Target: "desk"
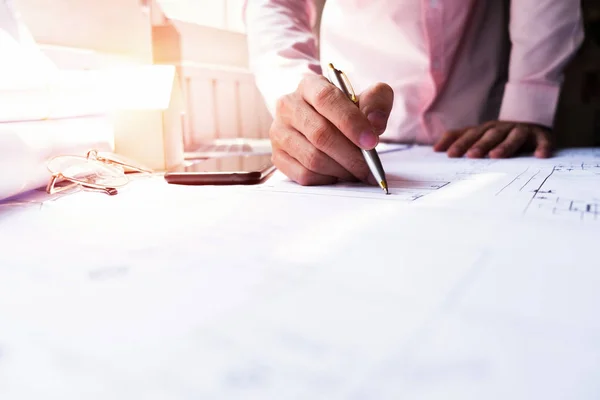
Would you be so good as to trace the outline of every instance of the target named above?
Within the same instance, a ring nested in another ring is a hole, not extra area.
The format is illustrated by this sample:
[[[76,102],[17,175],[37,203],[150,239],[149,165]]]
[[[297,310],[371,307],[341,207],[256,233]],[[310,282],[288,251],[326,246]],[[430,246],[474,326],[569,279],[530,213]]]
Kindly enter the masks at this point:
[[[573,150],[551,160],[520,159],[503,162],[460,160],[446,161],[419,148],[400,156],[386,153],[381,159],[397,173],[394,200],[351,186],[331,188],[300,188],[277,176],[257,187],[192,187],[167,185],[161,177],[133,181],[114,197],[84,191],[42,203],[3,205],[0,212],[0,399],[493,399],[596,399],[600,397],[600,263],[597,252],[600,227],[595,206],[600,155],[598,150]],[[581,193],[580,200],[561,197]]]

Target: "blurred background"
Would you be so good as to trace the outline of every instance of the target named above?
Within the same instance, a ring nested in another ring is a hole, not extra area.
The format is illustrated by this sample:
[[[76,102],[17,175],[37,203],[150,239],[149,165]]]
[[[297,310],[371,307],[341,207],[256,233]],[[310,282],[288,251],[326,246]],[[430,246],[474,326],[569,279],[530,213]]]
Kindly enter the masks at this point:
[[[242,12],[243,0],[13,0],[22,19],[42,49],[61,69],[92,69],[139,64],[168,64],[177,66],[185,108],[182,124],[184,143],[187,149],[202,138],[227,137],[266,137],[271,119],[255,86],[249,70]]]
[[[167,64],[177,66],[185,110],[182,120],[184,145],[187,150],[204,138],[250,137],[255,138],[266,137],[271,119],[254,84],[248,65],[248,59],[242,14],[243,0],[13,0],[23,20],[44,52],[61,68],[90,69],[133,64]],[[600,0],[583,0],[582,4],[586,22],[586,43],[568,70],[556,123],[562,145],[600,145]],[[318,7],[322,7],[325,0],[315,0]]]
[[[46,185],[50,176],[45,162],[58,155],[85,155],[89,149],[115,152],[157,171],[164,171],[182,164],[191,151],[194,158],[207,156],[197,150],[208,145],[208,153],[215,149],[226,155],[231,147],[239,149],[240,137],[244,142],[242,151],[270,151],[268,132],[272,119],[256,86],[250,70],[243,16],[244,0],[0,0],[0,49],[3,55],[0,78],[0,170],[13,172],[0,178],[0,200]],[[324,0],[314,0],[321,8]],[[233,145],[222,146],[229,140],[233,140]]]

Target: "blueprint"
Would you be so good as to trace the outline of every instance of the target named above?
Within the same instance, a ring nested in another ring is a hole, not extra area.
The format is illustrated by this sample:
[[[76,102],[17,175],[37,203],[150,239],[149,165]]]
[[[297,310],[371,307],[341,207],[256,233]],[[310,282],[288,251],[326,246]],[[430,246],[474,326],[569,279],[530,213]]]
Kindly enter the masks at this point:
[[[388,201],[412,202],[414,206],[432,206],[466,210],[477,213],[505,213],[516,217],[522,216],[591,224],[597,222],[600,209],[600,151],[576,149],[560,151],[554,158],[542,160],[525,157],[498,160],[486,159],[448,159],[445,154],[435,153],[430,148],[417,146],[381,155],[390,188],[390,195],[385,196],[379,188],[366,186],[361,183],[342,183],[328,186],[312,187],[299,187],[280,173],[262,186],[262,190],[286,193],[295,193]]]
[[[161,177],[134,179],[115,196],[83,191],[44,200],[42,193],[0,204],[0,399],[7,399],[260,399],[394,400],[398,399],[593,400],[600,398],[600,318],[600,272],[597,249],[600,226],[597,216],[600,195],[599,150],[568,149],[545,161],[524,157],[502,160],[449,159],[424,147],[414,147],[381,154],[392,188],[391,196],[358,183],[304,188],[278,174],[262,185],[221,187],[168,185]]]

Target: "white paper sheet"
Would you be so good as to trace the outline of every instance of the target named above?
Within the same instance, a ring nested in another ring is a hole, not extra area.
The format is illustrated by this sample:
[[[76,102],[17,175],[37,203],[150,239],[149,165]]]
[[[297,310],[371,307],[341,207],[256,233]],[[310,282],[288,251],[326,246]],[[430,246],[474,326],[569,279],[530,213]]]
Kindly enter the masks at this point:
[[[541,218],[568,222],[594,224],[600,221],[600,152],[593,149],[575,149],[562,151],[553,158],[542,160],[525,157],[499,160],[483,159],[448,159],[444,153],[436,153],[427,147],[414,147],[408,150],[392,152],[381,156],[390,189],[390,195],[385,196],[379,188],[366,186],[360,183],[342,183],[328,186],[302,187],[292,182],[280,173],[262,186],[261,190],[273,192],[296,193],[339,197],[366,198],[374,200],[412,202],[414,206],[438,207],[448,209],[466,211],[476,214],[504,214],[515,217]]]
[[[536,196],[555,195],[590,202],[596,197],[595,151],[571,151],[551,160],[449,160],[422,147],[382,156],[388,172],[414,182],[448,182],[439,188],[419,189],[420,198],[391,200],[364,187],[305,188],[277,179],[259,187],[198,187],[167,185],[162,177],[133,181],[114,197],[86,191],[47,202],[0,211],[0,398],[127,399],[134,397],[157,399],[398,399],[532,399],[598,399],[600,375],[597,306],[600,302],[597,244],[599,225],[587,215],[561,219],[535,205]],[[576,173],[572,165],[585,165]]]

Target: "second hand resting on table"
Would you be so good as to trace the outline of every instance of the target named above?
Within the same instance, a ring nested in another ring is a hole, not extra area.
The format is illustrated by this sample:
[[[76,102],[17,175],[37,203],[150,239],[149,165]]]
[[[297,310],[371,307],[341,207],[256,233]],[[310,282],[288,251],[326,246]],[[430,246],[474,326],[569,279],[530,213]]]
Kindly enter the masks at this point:
[[[302,185],[317,185],[330,184],[340,181],[361,181],[377,185],[361,153],[360,148],[367,150],[375,148],[379,141],[379,136],[385,131],[394,100],[394,93],[390,86],[384,83],[377,83],[360,94],[358,108],[337,88],[321,75],[306,75],[294,92],[278,99],[275,118],[270,130],[270,137],[273,149],[273,161],[276,167],[292,180]],[[469,127],[444,133],[434,145],[434,150],[447,152],[449,157],[466,157],[477,158],[485,157],[500,158],[510,157],[521,151],[533,150],[536,157],[545,158],[551,155],[553,144],[551,130],[535,124],[506,121],[490,121],[477,126]]]

